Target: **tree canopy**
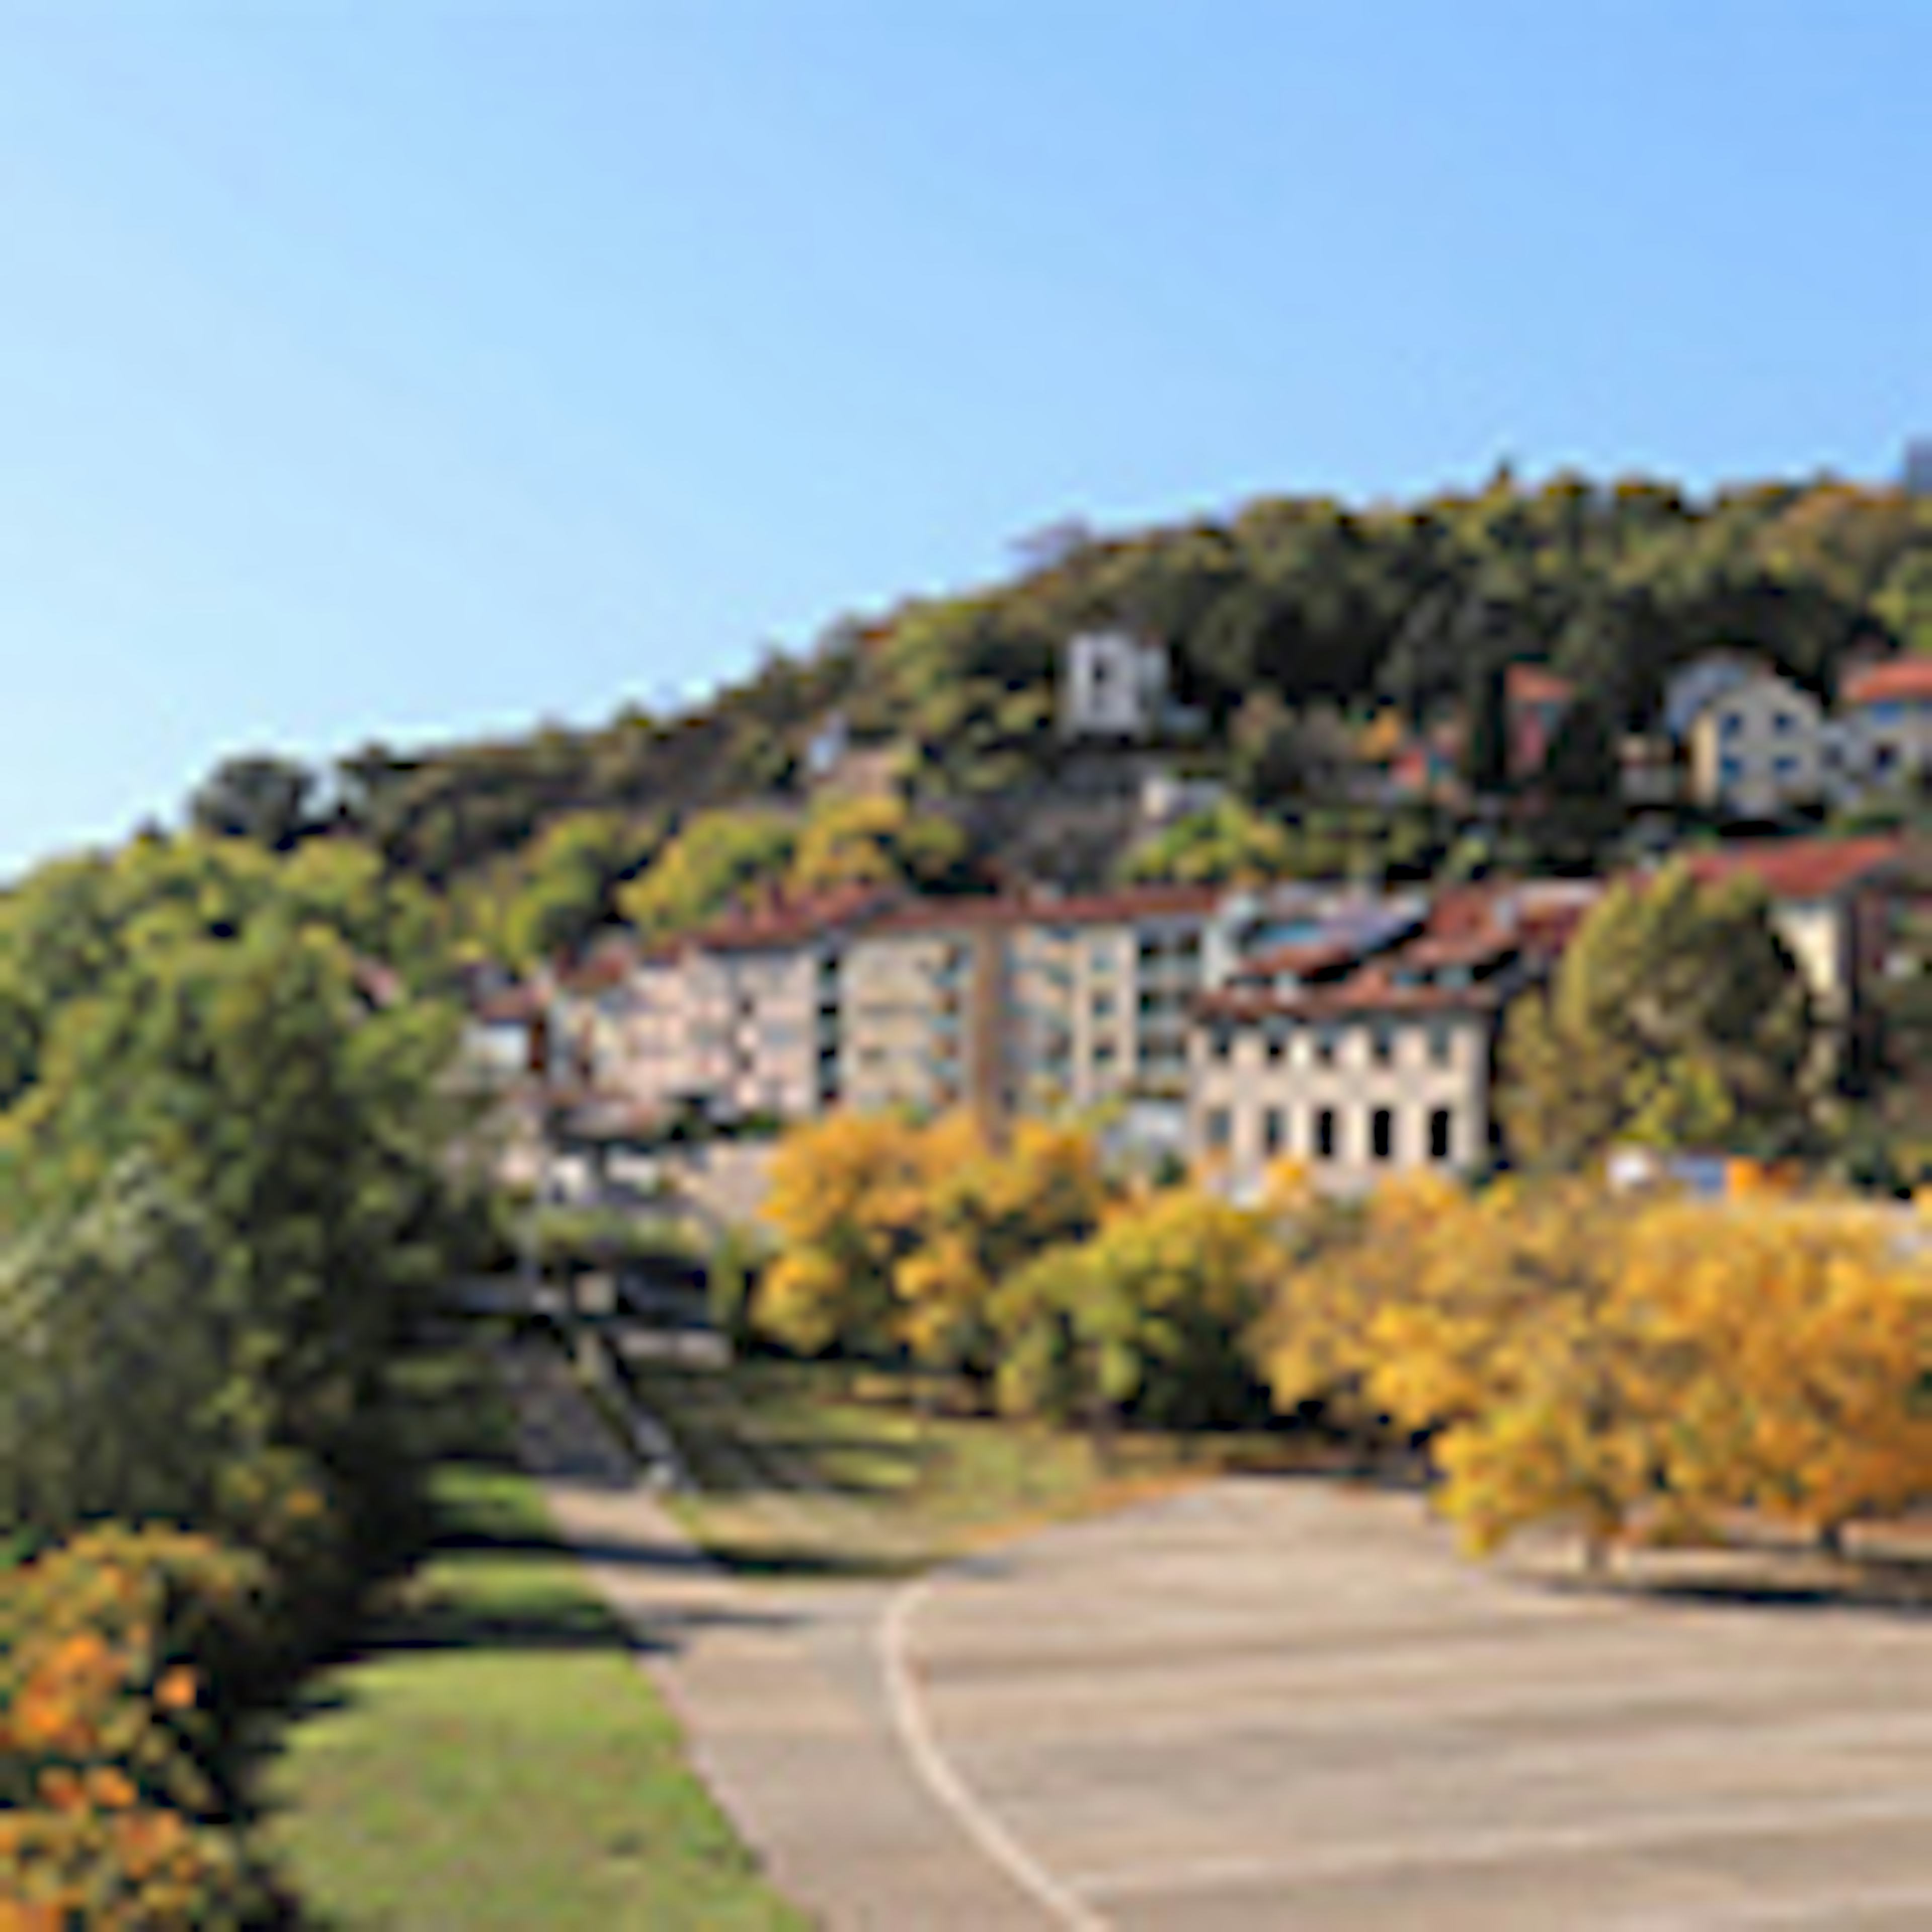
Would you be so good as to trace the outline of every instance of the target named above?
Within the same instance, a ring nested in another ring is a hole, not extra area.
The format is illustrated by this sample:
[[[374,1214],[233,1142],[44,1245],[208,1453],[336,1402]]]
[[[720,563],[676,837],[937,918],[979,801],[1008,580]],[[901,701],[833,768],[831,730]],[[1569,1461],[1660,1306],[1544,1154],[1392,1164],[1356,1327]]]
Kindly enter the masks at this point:
[[[1814,1018],[1803,978],[1774,926],[1762,887],[1746,880],[1703,886],[1682,861],[1652,876],[1616,884],[1591,910],[1547,986],[1514,1003],[1504,1030],[1498,1105],[1511,1150],[1532,1166],[1572,1168],[1618,1140],[1666,1147],[1717,1145],[1767,1154],[1796,1150],[1807,1142],[1814,1123]]]

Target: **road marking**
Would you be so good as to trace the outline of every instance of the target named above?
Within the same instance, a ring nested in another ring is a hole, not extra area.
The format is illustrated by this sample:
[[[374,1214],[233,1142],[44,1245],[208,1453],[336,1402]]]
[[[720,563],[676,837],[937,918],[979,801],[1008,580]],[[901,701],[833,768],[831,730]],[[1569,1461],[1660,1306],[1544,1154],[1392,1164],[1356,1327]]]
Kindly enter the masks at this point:
[[[1912,1885],[1858,1886],[1796,1898],[1756,1899],[1633,1914],[1609,1922],[1605,1932],[1725,1932],[1725,1929],[1817,1924],[1842,1924],[1846,1912],[1918,1911],[1932,1904],[1932,1882]]]
[[[1108,1923],[1036,1860],[976,1796],[946,1758],[937,1741],[919,1693],[910,1658],[909,1633],[914,1616],[939,1578],[928,1576],[904,1586],[891,1598],[878,1627],[880,1659],[891,1717],[907,1751],[927,1789],[986,1854],[1068,1932],[1109,1932]]]
[[[1409,1866],[1453,1867],[1502,1863],[1524,1858],[1664,1846],[1704,1838],[1791,1833],[1816,1834],[1842,1825],[1906,1822],[1932,1816],[1932,1788],[1834,1802],[1814,1797],[1791,1803],[1716,1805],[1646,1814],[1621,1821],[1411,1835],[1393,1842],[1328,1847],[1289,1856],[1244,1856],[1080,1874],[1072,1882],[1080,1892],[1106,1896],[1153,1894],[1258,1882],[1292,1885],[1370,1876]]]

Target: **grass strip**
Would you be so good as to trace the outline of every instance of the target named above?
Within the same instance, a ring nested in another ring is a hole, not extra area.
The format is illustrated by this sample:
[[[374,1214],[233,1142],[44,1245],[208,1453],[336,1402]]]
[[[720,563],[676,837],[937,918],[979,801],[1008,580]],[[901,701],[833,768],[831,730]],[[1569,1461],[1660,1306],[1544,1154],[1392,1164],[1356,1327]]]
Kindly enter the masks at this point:
[[[721,1370],[655,1360],[632,1365],[638,1395],[672,1431],[697,1486],[672,1502],[686,1528],[720,1560],[746,1574],[798,1576],[902,1573],[1023,1531],[1160,1494],[1244,1462],[1277,1466],[1295,1448],[1277,1438],[1120,1432],[1103,1444],[1083,1433],[1006,1418],[946,1413],[904,1377],[839,1364],[750,1359]]]
[[[574,1932],[794,1932],[809,1922],[774,1894],[686,1762],[678,1728],[631,1654],[622,1629],[583,1581],[576,1561],[557,1540],[536,1486],[499,1454],[446,1461],[436,1480],[442,1533],[431,1558],[402,1588],[358,1658],[320,1678],[266,1780],[272,1842],[323,1922],[344,1930]]]

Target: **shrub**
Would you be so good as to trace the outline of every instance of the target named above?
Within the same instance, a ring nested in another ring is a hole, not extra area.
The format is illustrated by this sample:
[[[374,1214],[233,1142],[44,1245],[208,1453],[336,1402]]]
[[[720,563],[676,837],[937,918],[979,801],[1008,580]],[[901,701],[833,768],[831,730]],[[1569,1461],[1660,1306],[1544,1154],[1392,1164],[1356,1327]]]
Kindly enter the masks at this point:
[[[109,1527],[90,1532],[8,1572],[0,1586],[0,1893],[11,1908],[0,1924],[26,1927],[236,1928],[271,1924],[288,1917],[286,1897],[250,1852],[238,1824],[233,1773],[238,1705],[233,1693],[262,1652],[268,1630],[264,1564],[201,1538],[167,1531]]]

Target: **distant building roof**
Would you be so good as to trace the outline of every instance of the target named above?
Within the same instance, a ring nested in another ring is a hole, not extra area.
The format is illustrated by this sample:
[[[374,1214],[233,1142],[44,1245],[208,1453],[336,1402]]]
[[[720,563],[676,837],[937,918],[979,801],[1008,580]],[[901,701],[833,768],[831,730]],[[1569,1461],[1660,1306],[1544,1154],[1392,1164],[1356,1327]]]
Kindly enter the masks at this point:
[[[1840,694],[1840,703],[1849,705],[1862,705],[1892,701],[1932,701],[1932,658],[1910,656],[1879,663],[1859,671],[1847,680]]]
[[[1176,883],[1124,886],[1111,891],[1061,896],[1022,893],[927,898],[908,902],[868,922],[868,931],[889,934],[1010,926],[1030,922],[1046,926],[1121,924],[1165,917],[1206,917],[1226,895],[1226,887],[1216,884]]]
[[[794,896],[775,895],[729,913],[690,934],[686,944],[693,950],[722,953],[782,950],[800,945],[818,935],[860,921],[881,910],[901,896],[895,887],[854,883],[814,893]]]
[[[1774,898],[1790,902],[1832,898],[1904,856],[1908,842],[1896,836],[1874,836],[1840,839],[1752,840],[1687,855],[1692,875],[1701,884],[1717,884],[1740,877],[1757,878]]]
[[[592,994],[620,985],[628,976],[642,954],[636,942],[628,938],[610,938],[598,941],[587,953],[557,972],[557,982],[566,992],[580,995]]]
[[[527,1024],[542,1016],[545,1004],[537,988],[521,982],[484,996],[474,1003],[472,1011],[476,1020],[488,1024]]]
[[[1541,969],[1565,947],[1601,889],[1594,881],[1491,882],[1448,889],[1435,897],[1419,926],[1412,926],[1388,950],[1357,956],[1353,970],[1342,975],[1286,986],[1269,982],[1270,963],[1303,947],[1255,959],[1226,988],[1204,995],[1196,1004],[1202,1016],[1246,1023],[1273,1016],[1313,1019],[1374,1012],[1492,1012],[1506,1001],[1512,987],[1499,977],[1481,977],[1480,970],[1518,960],[1532,970]],[[1452,979],[1442,976],[1455,968],[1470,969]]]

